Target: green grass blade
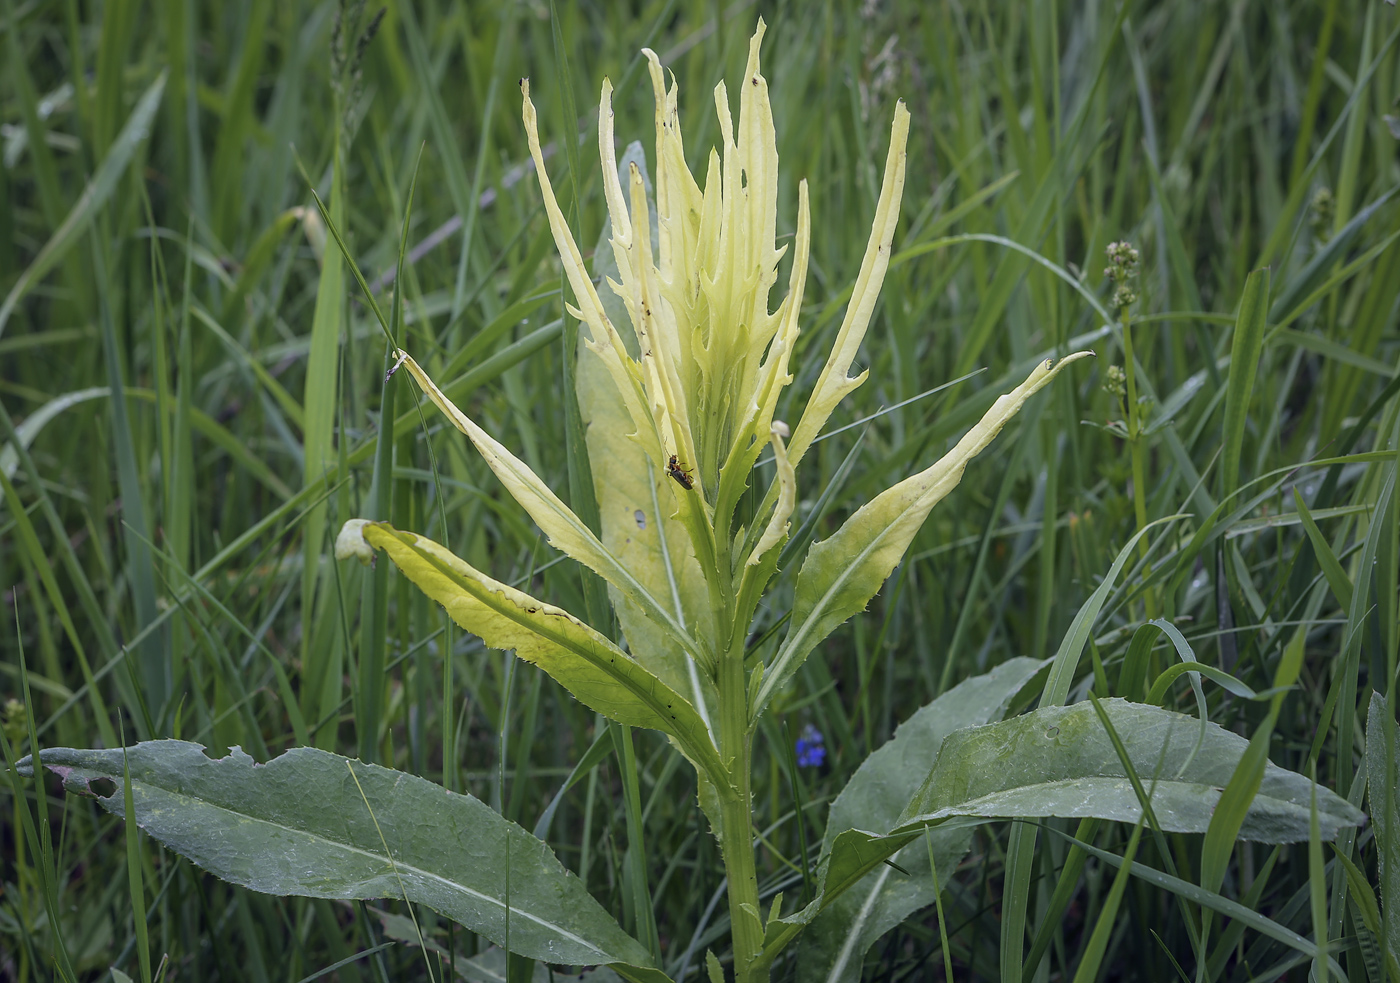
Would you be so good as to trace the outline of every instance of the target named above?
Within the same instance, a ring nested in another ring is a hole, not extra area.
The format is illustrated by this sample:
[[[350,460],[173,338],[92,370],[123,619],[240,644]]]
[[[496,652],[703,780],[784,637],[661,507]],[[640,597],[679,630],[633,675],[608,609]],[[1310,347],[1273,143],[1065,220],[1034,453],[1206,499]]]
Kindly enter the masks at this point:
[[[1123,855],[1109,892],[1074,976],[1074,983],[1091,983],[1098,978],[1102,963],[1127,884],[1145,821],[1141,820],[1135,826]]]
[[[339,251],[327,248],[323,254],[310,333],[310,343],[302,404],[305,421],[303,432],[303,484],[305,488],[326,480],[337,459],[332,439],[338,404],[338,382],[340,362],[340,339],[345,316],[344,261]],[[319,505],[311,509],[303,523],[302,622],[303,701],[302,714],[308,720],[317,720],[339,701],[341,681],[331,669],[331,645],[317,630],[317,610],[330,602],[320,589],[322,560],[329,506]],[[345,208],[339,126],[335,130],[328,222],[336,229],[344,228]],[[333,744],[333,731],[314,734],[318,747]]]
[[[1247,281],[1237,316],[1232,340],[1230,369],[1226,383],[1226,396],[1223,446],[1220,469],[1221,499],[1228,499],[1240,486],[1240,464],[1249,408],[1263,345],[1270,274],[1267,269],[1252,271]]]
[[[149,133],[163,92],[166,77],[163,72],[145,91],[105,157],[66,217],[11,288],[0,307],[0,336],[18,303],[66,254],[83,232],[87,230],[115,190]]]

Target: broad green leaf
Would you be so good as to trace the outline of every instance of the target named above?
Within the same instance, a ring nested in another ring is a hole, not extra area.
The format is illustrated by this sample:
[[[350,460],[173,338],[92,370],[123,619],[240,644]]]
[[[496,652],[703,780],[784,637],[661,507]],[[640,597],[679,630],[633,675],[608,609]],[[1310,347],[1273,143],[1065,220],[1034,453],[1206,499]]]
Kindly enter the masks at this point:
[[[166,73],[162,72],[145,91],[103,160],[66,217],[25,270],[19,276],[0,306],[0,336],[20,300],[56,265],[93,221],[114,191],[149,132],[165,86]]]
[[[860,508],[833,536],[812,546],[801,569],[795,590],[791,629],[766,672],[751,712],[759,713],[779,687],[796,671],[813,647],[844,621],[863,610],[892,572],[933,506],[956,487],[969,461],[982,451],[1031,396],[1051,381],[1065,366],[1092,353],[1082,352],[1068,356],[1052,366],[1049,360],[1038,365],[1020,387],[1002,396],[948,454],[926,470],[897,483]],[[797,457],[789,447],[789,456],[795,466]]]
[[[123,757],[125,753],[137,824],[169,848],[221,878],[262,893],[336,899],[396,898],[425,905],[475,932],[530,958],[570,965],[609,964],[627,979],[656,983],[667,980],[638,943],[628,936],[542,842],[470,795],[452,793],[424,779],[312,748],[295,748],[261,766],[237,747],[224,759],[209,759],[197,743],[168,740],[109,750],[51,749],[42,752],[43,765],[61,776],[68,791],[92,796],[91,781],[104,778],[117,784],[117,791],[97,801],[110,812],[123,816]],[[19,763],[23,774],[33,774],[30,757]]]
[[[1109,737],[1090,704],[1044,708],[1008,721],[959,732],[946,739],[932,771],[895,830],[911,830],[925,824],[993,818],[1094,817],[1136,824],[1143,811]],[[1114,699],[1101,702],[1152,798],[1152,805],[1163,830],[1170,832],[1206,832],[1223,788],[1228,784],[1250,742],[1207,721],[1203,740],[1197,719],[1160,708]],[[1240,839],[1278,843],[1307,841],[1312,783],[1305,777],[1267,763],[1258,790],[1239,831]],[[1344,826],[1360,825],[1366,817],[1337,794],[1319,787],[1317,805],[1322,838],[1332,840]]]
[[[1033,680],[1046,663],[1027,658],[1014,658],[986,674],[968,679],[923,707],[899,727],[892,740],[867,757],[831,806],[822,853],[829,853],[837,834],[848,828],[890,829],[919,786],[945,737],[957,730],[1000,719],[1016,695]],[[929,832],[930,845],[920,836],[893,859],[907,874],[885,864],[872,871],[850,890],[825,904],[800,942],[797,979],[829,982],[858,980],[865,953],[878,938],[914,912],[931,904],[968,849],[971,833],[964,829]],[[931,844],[939,877],[938,884],[933,880],[928,853]]]
[[[789,456],[794,468],[799,463],[835,408],[845,396],[863,383],[869,370],[854,377],[846,376],[866,333],[891,257],[894,232],[899,219],[906,165],[906,151],[910,114],[901,99],[896,106],[881,191],[867,247],[844,318],[831,351],[800,419],[789,447]]]
[[[959,731],[944,739],[936,765],[891,832],[884,835],[854,828],[838,834],[821,871],[823,892],[835,897],[919,836],[925,825],[947,831],[997,818],[1090,817],[1136,823],[1142,818],[1141,805],[1107,733],[1090,704],[1046,707],[1007,721]],[[1201,723],[1194,718],[1155,707],[1113,699],[1100,703],[1125,745],[1130,759],[1152,795],[1152,807],[1164,831],[1205,833],[1213,811],[1249,742],[1208,721],[1200,741]],[[1312,783],[1305,777],[1269,764],[1239,834],[1241,839],[1278,843],[1308,840]],[[1321,838],[1333,840],[1343,826],[1360,825],[1366,816],[1335,793],[1318,786],[1317,805]],[[1236,908],[1211,891],[1171,878],[1193,900],[1232,914]],[[806,909],[785,921],[809,923],[816,913]],[[1166,878],[1157,872],[1135,869],[1137,876]]]
[[[455,622],[494,648],[515,650],[518,657],[543,669],[589,708],[621,723],[660,731],[674,737],[696,767],[717,776],[725,774],[705,724],[691,704],[602,635],[565,611],[484,575],[435,542],[382,523],[351,520],[337,541],[337,556],[359,555],[363,558],[369,547],[384,550],[398,567],[421,590],[444,607]]]
[[[592,569],[629,598],[660,625],[668,626],[689,652],[698,652],[692,636],[616,556],[612,554],[577,515],[524,463],[456,407],[407,353],[400,350],[396,355],[433,402],[455,426],[469,438],[507,490],[545,533],[551,545]]]
[[[1366,742],[1366,769],[1374,838],[1378,859],[1378,876],[1381,912],[1387,933],[1383,943],[1389,954],[1400,961],[1400,743],[1393,711],[1379,692],[1372,693],[1367,719]]]

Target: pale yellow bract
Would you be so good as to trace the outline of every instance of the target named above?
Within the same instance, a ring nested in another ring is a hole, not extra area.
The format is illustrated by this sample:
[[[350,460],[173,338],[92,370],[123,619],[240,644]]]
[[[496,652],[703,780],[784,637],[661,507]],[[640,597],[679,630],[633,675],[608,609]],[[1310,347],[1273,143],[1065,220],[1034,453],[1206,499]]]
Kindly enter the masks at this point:
[[[644,48],[655,98],[655,241],[644,177],[636,164],[618,173],[611,82],[602,82],[599,112],[599,153],[617,277],[595,286],[554,193],[545,163],[528,79],[522,81],[523,121],[552,237],[578,306],[568,310],[588,327],[582,340],[602,371],[579,373],[579,394],[609,434],[588,437],[595,459],[596,491],[604,516],[601,540],[529,467],[453,404],[406,351],[395,354],[431,401],[469,438],[505,487],[557,547],[606,579],[635,654],[682,688],[707,721],[723,654],[743,633],[787,539],[796,502],[796,468],[841,400],[864,381],[868,373],[849,374],[869,326],[891,257],[903,191],[910,114],[901,101],[895,105],[882,184],[862,264],[834,342],[789,440],[786,425],[774,419],[797,338],[812,235],[808,187],[799,181],[792,263],[786,296],[770,311],[769,301],[786,248],[777,246],[778,162],[775,127],[759,54],[766,27],[760,19],[749,48],[736,122],[724,82],[713,91],[721,146],[710,150],[703,188],[687,167],[676,96],[655,53]],[[863,607],[896,564],[931,507],[958,483],[964,468],[1026,401],[1077,356],[1038,367],[1020,388],[1002,398],[944,459],[896,484],[857,512],[834,537],[811,548],[797,578],[795,619],[754,694],[756,715],[819,639]],[[777,476],[748,528],[735,529],[735,510],[764,448],[772,447]],[[614,505],[630,516],[654,502],[661,511],[647,532],[618,526]],[[674,522],[690,543],[679,555],[664,546],[665,525]],[[631,323],[615,324],[598,291],[613,291]],[[704,670],[679,673],[667,653],[678,650]],[[650,470],[649,488],[634,482],[643,461]],[[618,472],[618,460],[638,458]]]
[[[611,84],[604,80],[599,109],[599,143],[604,190],[612,228],[611,245],[622,282],[606,281],[626,306],[640,357],[632,360],[585,269],[545,171],[528,80],[523,83],[525,124],[551,228],[579,307],[573,311],[588,327],[587,344],[604,362],[625,401],[638,439],[660,474],[672,455],[696,469],[695,489],[710,508],[730,497],[718,484],[728,474],[739,484],[766,443],[779,396],[792,379],[787,366],[798,332],[811,231],[806,181],[800,182],[794,257],[787,296],[770,312],[769,297],[786,247],[777,247],[778,157],[767,83],[760,70],[760,46],[766,28],[761,20],[750,44],[736,129],[723,81],[714,90],[722,147],[710,151],[703,190],[686,167],[674,80],[668,88],[658,56],[646,48],[656,105],[655,194],[659,241],[651,243],[643,178],[634,165],[624,189],[616,166]],[[882,190],[868,247],[845,320],[787,453],[795,466],[840,399],[865,379],[846,377],[869,323],[888,262],[902,194],[909,113],[901,102],[896,108]]]

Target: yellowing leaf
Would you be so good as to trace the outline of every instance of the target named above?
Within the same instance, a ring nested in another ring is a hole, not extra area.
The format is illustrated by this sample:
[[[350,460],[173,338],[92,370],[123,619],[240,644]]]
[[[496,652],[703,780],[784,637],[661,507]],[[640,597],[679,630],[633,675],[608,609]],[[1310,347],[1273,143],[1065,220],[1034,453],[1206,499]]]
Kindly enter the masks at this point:
[[[444,607],[456,623],[494,648],[514,650],[519,658],[539,666],[589,708],[623,724],[657,730],[672,736],[697,768],[723,775],[709,732],[693,706],[602,635],[565,611],[484,575],[435,542],[382,523],[364,523],[358,527],[366,543],[387,553],[396,565],[421,590]]]
[[[407,353],[399,351],[397,356],[434,403],[473,443],[510,494],[528,513],[546,535],[553,546],[589,567],[630,598],[661,625],[668,626],[688,652],[697,652],[696,643],[668,611],[661,606],[642,583],[605,548],[593,533],[531,469],[456,407]]]

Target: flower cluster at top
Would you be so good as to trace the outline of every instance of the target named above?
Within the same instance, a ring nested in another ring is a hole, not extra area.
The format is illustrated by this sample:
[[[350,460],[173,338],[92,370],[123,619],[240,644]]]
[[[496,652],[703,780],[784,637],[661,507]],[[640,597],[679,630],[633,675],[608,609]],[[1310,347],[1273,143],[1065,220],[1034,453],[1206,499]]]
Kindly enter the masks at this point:
[[[1104,272],[1105,277],[1116,284],[1112,300],[1113,307],[1120,310],[1130,305],[1138,299],[1136,292],[1129,286],[1128,281],[1137,275],[1140,256],[1138,250],[1126,241],[1109,243],[1106,249],[1109,265]]]

